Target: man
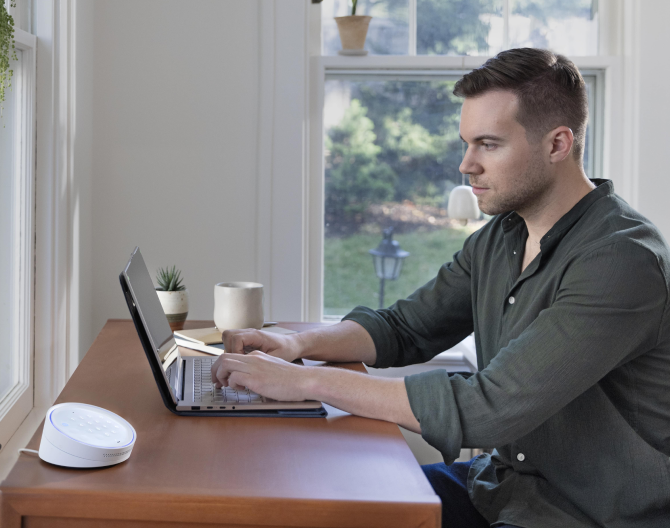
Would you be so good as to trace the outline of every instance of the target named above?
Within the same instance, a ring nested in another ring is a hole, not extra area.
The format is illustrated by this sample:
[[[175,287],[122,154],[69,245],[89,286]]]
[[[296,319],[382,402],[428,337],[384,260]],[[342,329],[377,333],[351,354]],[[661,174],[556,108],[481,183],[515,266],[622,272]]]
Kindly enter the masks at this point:
[[[561,56],[537,48],[505,51],[458,82],[454,94],[464,96],[459,133],[468,146],[460,170],[469,177],[482,211],[496,217],[469,238],[432,281],[388,309],[375,311],[358,306],[336,326],[286,337],[252,330],[223,332],[227,354],[219,358],[212,369],[219,385],[246,386],[264,395],[281,400],[317,399],[355,414],[390,421],[419,433],[442,453],[446,463],[423,468],[443,503],[443,526],[594,527],[670,527],[670,391],[669,250],[656,228],[614,194],[611,181],[587,179],[582,166],[587,115],[585,83],[574,65]],[[400,380],[377,378],[338,369],[306,368],[289,363],[298,357],[334,361],[361,361],[376,367],[400,366],[426,361],[474,332],[480,371],[468,379],[436,370]],[[462,447],[496,447],[492,455],[482,455],[465,464],[453,463]]]

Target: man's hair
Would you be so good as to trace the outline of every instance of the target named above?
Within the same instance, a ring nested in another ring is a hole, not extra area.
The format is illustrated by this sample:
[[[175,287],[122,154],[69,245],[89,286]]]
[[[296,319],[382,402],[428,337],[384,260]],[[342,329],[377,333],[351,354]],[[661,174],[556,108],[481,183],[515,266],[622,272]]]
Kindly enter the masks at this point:
[[[512,91],[519,99],[519,109],[516,119],[525,129],[530,142],[538,141],[549,131],[559,126],[567,126],[572,130],[574,137],[573,156],[581,164],[584,151],[585,135],[588,118],[588,103],[585,83],[576,66],[565,57],[543,49],[519,48],[501,52],[495,57],[486,61],[483,66],[467,74],[456,83],[453,93],[461,97],[476,97],[490,91],[497,90]]]

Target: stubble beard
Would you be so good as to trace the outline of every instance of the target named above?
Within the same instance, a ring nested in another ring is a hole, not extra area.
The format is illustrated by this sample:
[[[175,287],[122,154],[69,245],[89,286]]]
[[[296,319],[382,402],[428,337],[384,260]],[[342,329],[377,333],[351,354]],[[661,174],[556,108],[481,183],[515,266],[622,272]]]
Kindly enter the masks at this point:
[[[545,166],[539,154],[533,154],[524,172],[511,180],[508,186],[509,191],[505,193],[497,192],[492,189],[486,196],[478,197],[478,204],[481,211],[492,216],[514,211],[522,215],[526,211],[534,209],[540,202],[542,197],[548,189],[550,183]]]

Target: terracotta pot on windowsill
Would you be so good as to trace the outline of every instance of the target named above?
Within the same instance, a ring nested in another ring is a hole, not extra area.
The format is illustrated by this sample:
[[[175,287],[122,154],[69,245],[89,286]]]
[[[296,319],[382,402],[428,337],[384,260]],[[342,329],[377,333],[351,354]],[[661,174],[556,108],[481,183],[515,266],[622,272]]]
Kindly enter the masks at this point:
[[[351,15],[351,16],[334,17],[337,24],[342,44],[342,49],[338,54],[345,55],[367,55],[368,52],[364,48],[366,38],[370,22],[373,17],[360,15]]]

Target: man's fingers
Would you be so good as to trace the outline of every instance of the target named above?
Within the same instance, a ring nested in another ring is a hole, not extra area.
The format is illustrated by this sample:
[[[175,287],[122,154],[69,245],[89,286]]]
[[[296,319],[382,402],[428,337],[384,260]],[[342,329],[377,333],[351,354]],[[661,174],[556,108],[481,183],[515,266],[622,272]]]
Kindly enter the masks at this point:
[[[230,387],[236,390],[243,390],[249,385],[250,379],[250,375],[246,373],[240,371],[231,373],[231,374],[228,380]]]
[[[217,387],[226,386],[229,382],[229,378],[232,372],[242,371],[248,374],[249,368],[247,364],[245,356],[238,355],[233,357],[219,356],[221,361],[217,360],[218,365],[216,369],[212,368],[212,379]]]
[[[222,339],[226,352],[236,354],[243,354],[249,351],[262,348],[266,342],[266,337],[261,333],[256,330],[250,329],[252,330],[227,330],[222,333]]]

